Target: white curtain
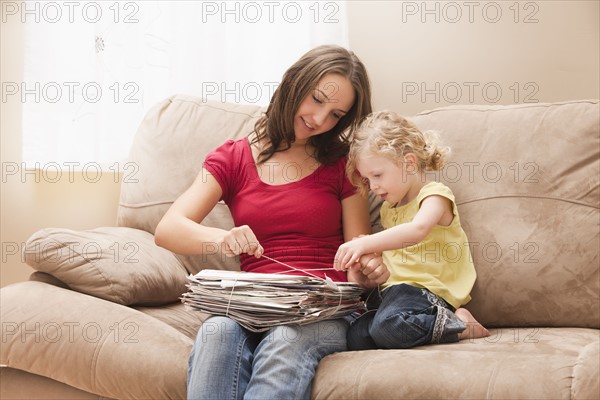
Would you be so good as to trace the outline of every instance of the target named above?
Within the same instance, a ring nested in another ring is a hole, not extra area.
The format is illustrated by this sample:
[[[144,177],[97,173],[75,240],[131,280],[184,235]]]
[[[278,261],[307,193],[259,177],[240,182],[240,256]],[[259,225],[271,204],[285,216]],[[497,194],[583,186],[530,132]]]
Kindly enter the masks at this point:
[[[91,162],[113,169],[115,164],[126,159],[136,129],[149,107],[168,96],[181,93],[202,96],[208,100],[266,105],[285,70],[306,51],[319,44],[334,43],[347,47],[345,2],[305,1],[126,1],[66,2],[23,2],[19,11],[25,23],[25,60],[24,81],[17,87],[6,89],[19,91],[23,105],[23,159],[27,166],[34,167],[48,163],[57,164],[67,169],[82,167]]]

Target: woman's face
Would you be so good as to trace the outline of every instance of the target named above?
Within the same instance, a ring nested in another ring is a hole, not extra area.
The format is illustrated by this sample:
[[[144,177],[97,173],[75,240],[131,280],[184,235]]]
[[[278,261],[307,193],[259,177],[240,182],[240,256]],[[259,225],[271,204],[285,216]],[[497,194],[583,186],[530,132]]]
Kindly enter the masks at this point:
[[[307,95],[300,104],[294,119],[295,142],[299,144],[305,143],[309,138],[326,132],[332,129],[339,121],[351,108],[354,103],[355,97],[355,92],[349,80],[342,76],[337,74],[327,74],[318,83],[314,90]]]

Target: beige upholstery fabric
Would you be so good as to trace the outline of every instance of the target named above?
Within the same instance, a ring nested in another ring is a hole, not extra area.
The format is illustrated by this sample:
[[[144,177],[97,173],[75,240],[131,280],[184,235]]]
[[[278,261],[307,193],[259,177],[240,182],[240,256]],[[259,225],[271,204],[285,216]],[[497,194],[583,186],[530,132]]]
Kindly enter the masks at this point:
[[[45,377],[10,368],[0,368],[0,398],[4,400],[20,399],[35,400],[109,400],[110,399],[79,390],[75,388]]]
[[[255,122],[262,114],[261,107],[250,105],[238,105],[204,101],[198,98],[185,96],[173,96],[152,109],[139,128],[130,155],[129,162],[135,165],[136,171],[132,178],[123,180],[118,218],[118,225],[141,229],[153,233],[159,221],[175,199],[189,187],[201,169],[206,154],[216,148],[228,139],[237,139],[246,136],[252,132]],[[194,273],[204,268],[221,269],[240,269],[238,260],[208,254],[194,257],[180,256],[188,271]],[[222,202],[202,222],[208,225],[230,229],[233,224],[228,208]]]
[[[0,363],[11,367],[54,379],[84,391],[111,398],[131,398],[146,399],[185,398],[187,361],[193,340],[159,320],[134,309],[72,291],[32,281],[4,287],[1,291],[3,338]],[[10,303],[18,306],[6,308]],[[193,324],[197,325],[195,318],[191,317]]]
[[[199,328],[209,315],[201,312],[187,310],[183,304],[180,301],[159,307],[145,307],[139,306],[134,308],[174,328],[192,340],[195,340]]]
[[[454,149],[448,166],[438,177],[454,190],[464,226],[469,236],[478,276],[472,300],[467,306],[485,325],[497,327],[490,338],[404,350],[382,350],[337,353],[321,361],[313,386],[314,399],[454,398],[551,399],[600,399],[600,330],[599,296],[600,110],[598,101],[576,101],[562,103],[506,106],[455,106],[424,112],[412,118],[423,129],[436,129]],[[137,173],[125,176],[118,218],[120,227],[78,232],[52,228],[35,233],[26,246],[26,260],[38,270],[28,281],[0,289],[2,328],[0,359],[2,378],[0,382],[2,398],[8,393],[19,398],[40,398],[45,389],[49,398],[90,398],[184,398],[188,358],[195,334],[207,315],[186,310],[178,300],[186,273],[205,268],[237,268],[236,260],[209,256],[179,257],[155,246],[151,232],[172,202],[194,179],[206,154],[227,139],[247,135],[260,114],[259,107],[205,102],[186,96],[174,96],[153,108],[140,126],[131,155]],[[104,257],[53,257],[42,246],[58,243],[64,248],[98,244]],[[220,204],[203,223],[226,228],[232,225],[227,206]],[[138,263],[125,263],[126,243],[136,243]],[[374,227],[378,221],[378,200],[371,196],[371,216]],[[122,250],[120,258],[114,263],[114,248]]]
[[[158,305],[176,301],[185,290],[187,272],[177,258],[170,252],[155,245],[153,235],[140,230],[122,227],[108,227],[85,231],[50,228],[41,230],[33,234],[27,241],[24,252],[26,262],[36,270],[49,274],[63,282],[72,289],[120,304],[129,305],[133,304]]]
[[[313,398],[318,399],[544,399],[595,399],[600,393],[598,375],[592,377],[588,371],[599,371],[600,355],[598,347],[598,331],[594,329],[568,328],[505,328],[493,331],[489,338],[444,345],[433,345],[407,350],[381,350],[338,353],[321,360],[313,386]]]
[[[600,327],[600,291],[598,210],[600,203],[600,133],[598,123],[599,109],[597,100],[549,104],[529,104],[509,106],[455,106],[422,113],[412,119],[423,130],[438,130],[453,150],[451,160],[439,177],[454,191],[462,221],[469,238],[478,275],[472,301],[467,306],[482,322],[490,326],[573,326]]]

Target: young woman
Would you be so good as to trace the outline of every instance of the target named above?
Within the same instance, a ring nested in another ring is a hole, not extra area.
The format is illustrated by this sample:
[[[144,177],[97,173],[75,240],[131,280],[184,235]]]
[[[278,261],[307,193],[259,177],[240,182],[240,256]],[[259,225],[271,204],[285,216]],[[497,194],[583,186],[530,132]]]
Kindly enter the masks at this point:
[[[201,173],[189,189],[177,199],[161,221],[155,233],[157,244],[181,254],[197,254],[204,248],[203,243],[216,243],[224,254],[232,256],[240,255],[241,269],[249,272],[307,274],[342,281],[349,279],[366,287],[376,287],[390,276],[379,255],[372,254],[364,256],[346,272],[333,270],[334,254],[342,243],[370,231],[367,203],[345,177],[345,157],[349,148],[349,139],[358,123],[371,111],[369,80],[364,66],[352,52],[337,46],[321,46],[308,52],[286,71],[264,116],[256,123],[254,131],[247,137],[237,141],[228,141],[206,157]],[[188,399],[254,398],[259,399],[310,398],[312,381],[318,362],[326,355],[346,349],[346,332],[348,324],[345,320],[328,320],[301,326],[277,326],[264,333],[249,332],[230,318],[214,316],[208,319],[201,327],[190,357],[188,381]],[[203,226],[199,224],[221,198],[231,209],[235,227],[229,231]],[[291,269],[271,259],[290,265]]]

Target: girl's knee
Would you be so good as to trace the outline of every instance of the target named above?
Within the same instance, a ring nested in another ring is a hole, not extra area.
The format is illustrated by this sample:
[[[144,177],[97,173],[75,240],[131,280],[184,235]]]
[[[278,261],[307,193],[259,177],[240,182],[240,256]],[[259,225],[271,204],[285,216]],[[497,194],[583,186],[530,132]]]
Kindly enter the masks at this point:
[[[420,345],[425,344],[429,341],[430,331],[427,325],[416,316],[403,313],[383,319],[375,319],[370,328],[369,333],[373,340],[379,348],[398,348],[396,349],[411,348]]]
[[[376,312],[368,312],[361,316],[348,328],[347,337],[347,346],[350,351],[373,349],[377,348],[377,347],[370,335],[369,330]]]

